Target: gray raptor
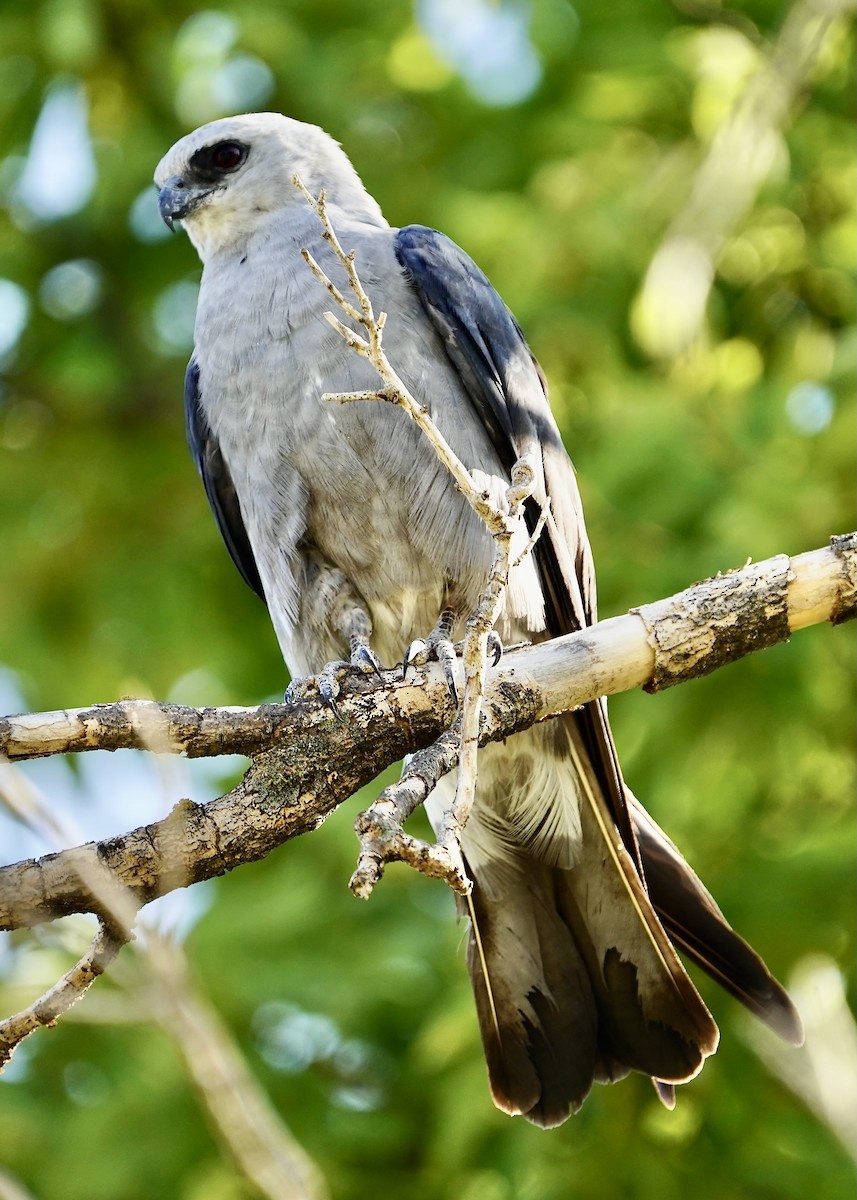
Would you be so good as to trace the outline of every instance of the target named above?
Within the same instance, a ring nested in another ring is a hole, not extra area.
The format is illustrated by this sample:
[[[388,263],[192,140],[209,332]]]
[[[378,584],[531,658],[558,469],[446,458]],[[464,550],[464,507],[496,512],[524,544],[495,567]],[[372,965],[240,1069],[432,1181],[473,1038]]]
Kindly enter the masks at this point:
[[[474,476],[502,504],[511,465],[526,451],[535,454],[538,480],[519,529],[522,547],[549,497],[551,515],[534,550],[513,571],[498,631],[503,639],[546,639],[588,626],[596,620],[594,574],[575,474],[548,405],[545,380],[514,318],[475,263],[444,235],[423,226],[391,228],[338,144],[320,129],[270,112],[214,121],[178,141],[158,165],[155,177],[163,219],[182,222],[203,263],[193,352],[185,387],[188,438],[220,531],[243,578],[265,601],[292,677],[317,676],[317,685],[332,700],[330,665],[346,655],[358,666],[398,662],[405,646],[434,628],[455,637],[483,588],[493,551],[489,537],[403,411],[379,403],[324,404],[322,393],[377,389],[376,374],[322,318],[331,301],[300,255],[305,247],[344,291],[347,282],[293,176],[315,195],[325,190],[329,215],[376,308],[388,312],[384,346],[395,367]],[[603,701],[482,750],[476,803],[461,843],[473,884],[468,960],[493,1095],[498,1107],[549,1128],[580,1107],[594,1080],[609,1083],[635,1069],[651,1076],[665,1104],[674,1103],[674,1085],[691,1079],[718,1043],[718,1029],[676,955],[676,945],[791,1043],[801,1041],[800,1018],[757,954],[731,929],[709,893],[623,783]],[[435,829],[451,796],[448,778],[426,803]]]

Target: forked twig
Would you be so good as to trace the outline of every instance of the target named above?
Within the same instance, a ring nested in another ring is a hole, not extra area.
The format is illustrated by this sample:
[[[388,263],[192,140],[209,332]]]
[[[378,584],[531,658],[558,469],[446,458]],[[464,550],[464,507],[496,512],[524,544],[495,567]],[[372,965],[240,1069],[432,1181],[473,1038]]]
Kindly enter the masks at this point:
[[[387,313],[376,314],[357,272],[354,251],[345,252],[328,217],[324,192],[315,199],[296,175],[293,181],[319,219],[325,239],[343,269],[357,304],[346,297],[307,250],[301,250],[305,261],[345,315],[361,329],[359,333],[329,311],[323,315],[351,349],[369,361],[383,384],[379,390],[324,394],[323,400],[342,403],[380,399],[402,407],[423,433],[467,502],[485,525],[494,542],[493,561],[485,589],[467,622],[463,648],[464,685],[457,720],[448,733],[455,741],[439,743],[428,775],[422,774],[423,762],[409,764],[400,782],[387,789],[357,821],[361,845],[360,858],[350,886],[357,896],[368,896],[383,871],[385,861],[402,859],[426,874],[442,875],[456,891],[466,894],[471,890],[460,849],[460,835],[475,801],[479,729],[489,638],[502,609],[510,573],[532,548],[547,518],[547,508],[523,552],[512,562],[512,542],[520,529],[523,504],[532,492],[535,480],[535,446],[515,463],[504,511],[475,480],[444,438],[426,407],[417,401],[390,362],[382,344]],[[442,774],[458,766],[455,800],[443,819],[435,847],[403,834],[402,821],[423,801]]]

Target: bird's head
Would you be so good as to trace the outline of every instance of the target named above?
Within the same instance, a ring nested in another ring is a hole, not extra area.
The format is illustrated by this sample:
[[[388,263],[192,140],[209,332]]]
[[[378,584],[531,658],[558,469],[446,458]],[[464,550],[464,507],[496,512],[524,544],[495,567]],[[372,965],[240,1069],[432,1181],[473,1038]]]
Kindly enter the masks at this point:
[[[271,215],[291,209],[307,212],[306,204],[292,181],[297,175],[315,195],[324,187],[345,206],[365,205],[380,216],[340,146],[321,129],[274,113],[258,113],[225,118],[206,124],[178,141],[159,162],[154,178],[158,191],[161,216],[171,229],[180,220],[203,260],[214,252],[245,240]]]

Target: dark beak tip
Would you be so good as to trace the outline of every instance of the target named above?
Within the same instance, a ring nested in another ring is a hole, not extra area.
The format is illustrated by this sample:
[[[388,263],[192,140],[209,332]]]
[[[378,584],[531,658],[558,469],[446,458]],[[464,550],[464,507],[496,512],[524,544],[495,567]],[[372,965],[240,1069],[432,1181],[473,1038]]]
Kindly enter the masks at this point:
[[[173,232],[175,232],[174,199],[167,188],[159,190],[158,197],[158,206],[160,215],[166,226]]]
[[[188,212],[193,205],[194,198],[193,193],[186,189],[185,184],[176,180],[168,180],[158,191],[158,206],[161,217],[171,232],[175,231],[177,221],[181,220]]]

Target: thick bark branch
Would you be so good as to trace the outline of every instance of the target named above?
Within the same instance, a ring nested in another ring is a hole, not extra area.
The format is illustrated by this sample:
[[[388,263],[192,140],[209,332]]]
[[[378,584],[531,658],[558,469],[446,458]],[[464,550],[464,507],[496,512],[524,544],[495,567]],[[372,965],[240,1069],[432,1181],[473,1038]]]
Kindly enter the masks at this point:
[[[830,547],[790,558],[781,556],[699,583],[669,598],[633,610],[627,616],[605,620],[593,628],[535,647],[509,651],[489,678],[496,684],[510,674],[509,668],[523,661],[538,671],[549,668],[552,676],[574,669],[568,692],[586,687],[584,645],[591,651],[592,685],[608,695],[642,686],[655,691],[669,683],[651,684],[656,678],[678,683],[708,673],[772,642],[765,627],[776,626],[778,641],[803,628],[827,621],[837,624],[857,616],[857,532],[832,538]],[[0,755],[11,761],[93,750],[142,749],[194,758],[233,754],[255,755],[262,750],[290,744],[295,737],[332,728],[331,714],[315,703],[195,708],[155,701],[125,700],[77,709],[0,717]],[[353,715],[372,693],[378,703],[391,690],[396,703],[389,716],[397,721],[428,721],[439,730],[453,706],[442,704],[443,681],[429,666],[404,684],[396,671],[386,672],[383,685],[356,676],[345,681],[343,704],[350,697],[346,714]],[[708,638],[699,621],[715,622],[718,610],[709,603],[717,596],[723,632]],[[646,634],[645,623],[664,624],[663,632]],[[573,665],[569,660],[568,645],[579,647]],[[786,608],[788,632],[783,632],[782,607]],[[736,614],[743,610],[741,631],[736,628]],[[702,645],[691,652],[690,645],[701,637]],[[773,586],[764,591],[769,576]]]
[[[90,882],[108,875],[128,890],[133,905],[261,858],[283,842],[317,827],[332,810],[393,761],[431,744],[452,721],[454,709],[442,672],[430,666],[405,682],[389,671],[380,683],[360,676],[346,681],[339,702],[341,720],[316,702],[248,710],[193,710],[131,702],[57,714],[6,718],[0,745],[9,758],[121,745],[196,754],[241,751],[257,757],[235,790],[204,806],[182,800],[164,820],[117,837],[0,868],[0,929],[27,927],[73,912],[94,912],[107,919],[101,889]],[[754,650],[787,638],[790,632],[824,620],[841,621],[857,614],[857,534],[834,539],[830,547],[789,559],[782,556],[700,583],[676,596],[555,641],[510,651],[488,675],[480,741],[497,740],[594,698],[642,686],[657,688],[707,673]]]

